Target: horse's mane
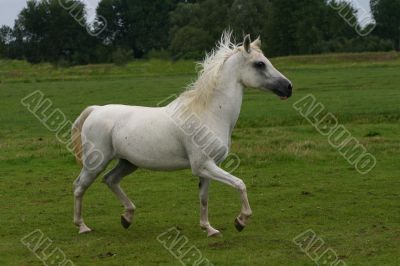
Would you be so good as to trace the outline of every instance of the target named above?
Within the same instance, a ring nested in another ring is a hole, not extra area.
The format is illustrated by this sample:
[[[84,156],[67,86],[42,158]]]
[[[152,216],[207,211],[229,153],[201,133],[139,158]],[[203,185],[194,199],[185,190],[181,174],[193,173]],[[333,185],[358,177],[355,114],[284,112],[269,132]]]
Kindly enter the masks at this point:
[[[197,80],[189,85],[188,84],[187,90],[180,95],[179,99],[188,107],[192,109],[200,109],[205,107],[209,101],[210,98],[215,89],[216,89],[222,67],[225,61],[232,55],[238,51],[238,45],[232,42],[232,31],[223,31],[223,33],[220,40],[215,48],[210,53],[206,54],[204,61],[198,63],[199,71]]]

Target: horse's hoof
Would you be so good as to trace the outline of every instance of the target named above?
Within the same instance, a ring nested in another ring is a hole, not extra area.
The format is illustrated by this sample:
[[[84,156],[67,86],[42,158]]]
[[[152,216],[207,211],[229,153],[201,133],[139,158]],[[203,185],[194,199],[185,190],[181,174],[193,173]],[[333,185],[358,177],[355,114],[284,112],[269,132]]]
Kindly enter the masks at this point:
[[[210,232],[208,233],[208,237],[213,238],[218,237],[222,237],[221,231],[220,233],[218,230],[214,230],[216,231]]]
[[[234,222],[235,227],[237,230],[237,231],[241,232],[245,227],[245,225],[241,224],[238,218],[236,218]]]
[[[83,226],[80,226],[79,234],[84,234],[88,233],[92,231],[90,228],[85,225],[81,225]]]
[[[129,222],[122,214],[121,217],[121,225],[126,229],[128,229],[130,227],[131,223],[132,222]]]

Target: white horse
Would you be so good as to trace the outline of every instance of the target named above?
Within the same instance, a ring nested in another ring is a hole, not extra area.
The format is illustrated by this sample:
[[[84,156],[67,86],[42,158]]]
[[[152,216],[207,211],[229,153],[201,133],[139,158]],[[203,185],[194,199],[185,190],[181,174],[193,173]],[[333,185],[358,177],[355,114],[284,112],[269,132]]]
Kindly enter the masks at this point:
[[[282,99],[286,99],[292,95],[292,84],[286,77],[276,70],[262,52],[259,38],[252,43],[248,34],[244,39],[243,44],[236,45],[231,42],[231,33],[225,32],[216,48],[204,60],[198,78],[189,88],[170,104],[164,107],[156,108],[118,105],[92,106],[85,109],[75,122],[72,129],[72,138],[77,159],[83,166],[79,176],[74,183],[75,208],[74,213],[74,224],[79,227],[79,234],[91,231],[85,224],[81,214],[83,196],[86,190],[113,159],[119,159],[117,166],[104,176],[104,181],[122,203],[125,209],[120,221],[125,229],[132,223],[135,206],[119,186],[121,179],[139,168],[155,170],[168,170],[191,169],[193,174],[200,178],[200,227],[207,231],[208,236],[216,236],[221,233],[211,226],[208,219],[208,190],[210,181],[215,180],[236,188],[240,193],[242,205],[240,214],[235,220],[235,226],[239,232],[243,229],[252,213],[248,200],[245,184],[242,180],[225,171],[218,166],[227,156],[231,142],[231,134],[239,116],[245,87],[257,88],[263,91],[272,91]]]

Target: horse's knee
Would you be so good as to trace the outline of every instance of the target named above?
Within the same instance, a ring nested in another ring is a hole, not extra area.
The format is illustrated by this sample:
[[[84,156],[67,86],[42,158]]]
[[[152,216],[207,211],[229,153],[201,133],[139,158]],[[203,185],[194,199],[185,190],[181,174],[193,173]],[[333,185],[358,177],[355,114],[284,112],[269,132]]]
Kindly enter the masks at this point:
[[[239,181],[235,182],[235,188],[236,188],[241,192],[246,192],[247,190],[245,183],[241,180],[237,180]]]
[[[74,187],[73,192],[74,190],[74,196],[78,198],[82,197],[85,192],[89,186],[91,184],[89,184],[82,179],[80,178],[78,178],[74,183]]]
[[[117,180],[118,178],[119,177],[111,173],[110,173],[106,175],[105,175],[103,179],[103,183],[107,185],[110,189],[111,188],[115,186],[118,185],[119,181]]]
[[[111,176],[108,175],[104,176],[103,181],[104,185],[105,183],[110,189],[113,185],[113,184]]]
[[[82,197],[84,193],[86,190],[83,186],[77,185],[74,189],[74,195],[77,199],[78,198]]]

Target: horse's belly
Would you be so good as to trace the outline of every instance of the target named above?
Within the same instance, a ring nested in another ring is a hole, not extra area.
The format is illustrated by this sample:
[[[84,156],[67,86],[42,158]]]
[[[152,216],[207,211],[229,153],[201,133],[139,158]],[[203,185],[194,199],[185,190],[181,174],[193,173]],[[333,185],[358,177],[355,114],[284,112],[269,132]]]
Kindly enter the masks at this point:
[[[167,151],[155,151],[143,150],[141,146],[132,147],[128,146],[128,148],[122,150],[122,152],[120,148],[117,157],[123,158],[129,161],[138,167],[153,170],[164,170],[166,171],[183,169],[190,168],[190,163],[188,159],[183,156],[180,156]]]
[[[179,140],[180,135],[174,124],[169,123],[168,120],[160,119],[160,117],[151,116],[143,119],[131,121],[126,124],[122,125],[114,131],[113,138],[113,144],[117,157],[123,158],[129,161],[138,167],[154,170],[176,170],[190,168],[190,163],[187,157],[186,152],[182,144]]]

